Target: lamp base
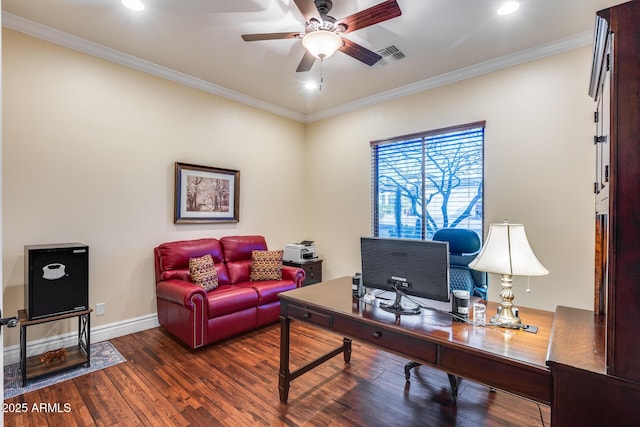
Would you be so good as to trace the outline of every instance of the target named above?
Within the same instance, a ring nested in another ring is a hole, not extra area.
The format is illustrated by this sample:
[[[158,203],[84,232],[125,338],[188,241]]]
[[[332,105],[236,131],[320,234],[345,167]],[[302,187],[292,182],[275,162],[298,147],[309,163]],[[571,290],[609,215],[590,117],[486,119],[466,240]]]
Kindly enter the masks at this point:
[[[523,327],[522,321],[517,317],[513,313],[511,307],[502,307],[499,313],[498,313],[491,318],[491,324],[505,328],[518,329]]]

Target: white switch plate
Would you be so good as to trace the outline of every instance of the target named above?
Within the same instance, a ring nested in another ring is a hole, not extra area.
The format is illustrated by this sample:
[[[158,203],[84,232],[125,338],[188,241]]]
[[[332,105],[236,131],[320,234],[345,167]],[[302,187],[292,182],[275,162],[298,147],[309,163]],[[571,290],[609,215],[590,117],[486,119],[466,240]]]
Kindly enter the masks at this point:
[[[105,311],[105,303],[99,303],[97,304],[96,305],[96,315],[99,316],[104,315]]]

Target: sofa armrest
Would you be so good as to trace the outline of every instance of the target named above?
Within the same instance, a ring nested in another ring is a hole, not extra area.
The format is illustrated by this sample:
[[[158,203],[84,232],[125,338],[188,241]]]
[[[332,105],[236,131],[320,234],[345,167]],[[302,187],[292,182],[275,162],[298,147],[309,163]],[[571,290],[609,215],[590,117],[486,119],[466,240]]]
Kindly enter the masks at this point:
[[[186,307],[193,308],[194,300],[207,301],[207,295],[203,288],[190,282],[175,279],[163,280],[156,285],[156,297],[175,303],[183,305]],[[199,294],[202,299],[194,299],[193,297]]]
[[[282,280],[290,280],[294,282],[297,288],[301,287],[306,277],[306,273],[302,268],[287,266],[283,265],[282,270]]]

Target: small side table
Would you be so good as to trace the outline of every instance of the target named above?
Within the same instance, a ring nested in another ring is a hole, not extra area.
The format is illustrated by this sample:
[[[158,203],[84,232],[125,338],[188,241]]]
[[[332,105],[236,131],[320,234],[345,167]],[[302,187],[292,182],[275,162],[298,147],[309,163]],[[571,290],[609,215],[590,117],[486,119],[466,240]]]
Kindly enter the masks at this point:
[[[18,310],[18,318],[20,326],[20,366],[22,378],[22,386],[26,386],[26,380],[84,364],[90,368],[90,313],[94,310],[90,309],[58,315],[49,316],[32,320],[27,320],[26,310]],[[32,356],[27,358],[27,327],[34,325],[71,318],[78,317],[78,345],[66,348],[66,356],[65,360],[57,360],[47,363],[41,362],[39,355]]]
[[[305,286],[321,282],[322,280],[322,264],[323,260],[317,258],[309,260],[300,262],[287,261],[283,261],[283,265],[294,267],[301,268],[305,271],[306,275],[305,281],[303,282],[302,286]]]

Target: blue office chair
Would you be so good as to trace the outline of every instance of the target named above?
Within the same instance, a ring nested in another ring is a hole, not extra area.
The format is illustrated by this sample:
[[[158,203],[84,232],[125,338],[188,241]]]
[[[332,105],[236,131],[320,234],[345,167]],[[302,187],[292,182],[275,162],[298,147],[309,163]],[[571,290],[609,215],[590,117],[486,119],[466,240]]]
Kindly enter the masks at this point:
[[[471,261],[475,259],[480,250],[482,245],[481,240],[477,233],[469,229],[455,228],[447,228],[436,231],[433,237],[433,241],[445,241],[449,243],[450,263],[450,286],[451,290],[467,290],[471,296],[477,296],[486,300],[487,292],[487,273],[470,269],[468,266]]]
[[[470,269],[468,265],[478,254],[482,246],[480,238],[476,232],[467,229],[449,228],[437,230],[433,237],[433,241],[445,241],[449,243],[450,285],[450,290],[465,290],[469,291],[469,295],[474,295],[486,300],[487,290],[487,273]],[[455,405],[458,393],[458,378],[454,375],[447,373],[451,388],[451,395]],[[407,383],[410,379],[410,370],[415,367],[420,366],[420,363],[412,361],[405,365],[405,376]]]

